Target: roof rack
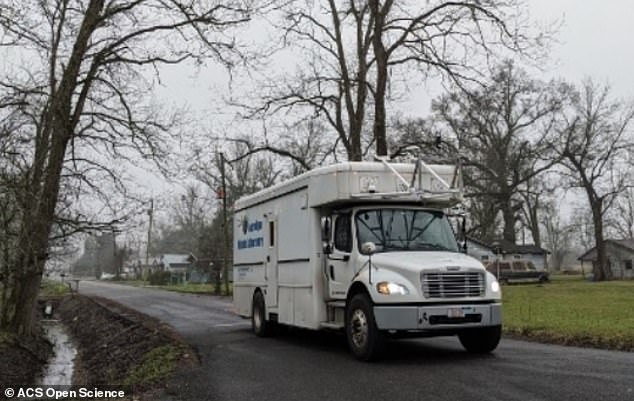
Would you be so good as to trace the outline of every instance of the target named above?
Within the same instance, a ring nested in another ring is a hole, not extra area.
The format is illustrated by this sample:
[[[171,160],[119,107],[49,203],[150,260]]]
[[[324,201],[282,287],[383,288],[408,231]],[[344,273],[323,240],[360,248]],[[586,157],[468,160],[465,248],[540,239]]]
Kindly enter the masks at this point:
[[[390,164],[387,156],[375,156],[375,159],[381,162],[390,171],[396,176],[402,187],[402,191],[386,192],[372,192],[353,194],[352,196],[356,198],[370,199],[375,198],[381,199],[400,198],[413,198],[422,202],[457,203],[463,202],[464,198],[462,172],[462,164],[460,158],[458,158],[451,182],[450,184],[432,169],[428,164],[423,161],[421,156],[418,153],[413,174],[410,183]],[[423,172],[429,173],[440,185],[441,189],[427,188],[423,188]]]

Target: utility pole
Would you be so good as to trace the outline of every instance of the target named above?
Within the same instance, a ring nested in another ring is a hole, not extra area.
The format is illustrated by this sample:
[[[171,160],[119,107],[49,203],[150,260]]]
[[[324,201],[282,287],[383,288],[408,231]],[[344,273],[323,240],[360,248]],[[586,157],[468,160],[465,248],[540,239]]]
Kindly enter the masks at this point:
[[[120,278],[120,271],[118,261],[118,257],[117,253],[118,253],[116,241],[116,236],[117,232],[114,226],[110,228],[112,232],[113,250],[113,259],[112,259],[114,264],[115,276],[117,280]]]
[[[221,151],[220,156],[221,167],[222,195],[223,219],[223,250],[222,265],[223,279],[225,290],[225,294],[229,294],[228,262],[228,238],[227,215],[227,195],[226,186],[225,163],[226,161],[223,153]]]
[[[147,236],[146,258],[145,263],[145,269],[143,269],[147,272],[149,268],[149,258],[151,242],[151,235],[153,220],[153,198],[151,198],[150,201],[150,207],[147,211],[147,213],[149,217],[149,224]]]

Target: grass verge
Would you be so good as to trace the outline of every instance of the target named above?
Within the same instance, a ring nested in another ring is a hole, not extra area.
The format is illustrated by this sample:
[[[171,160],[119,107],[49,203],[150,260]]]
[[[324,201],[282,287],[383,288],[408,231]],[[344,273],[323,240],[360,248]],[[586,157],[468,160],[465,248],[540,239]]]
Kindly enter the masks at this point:
[[[63,283],[55,281],[47,280],[42,280],[41,287],[40,296],[48,297],[49,296],[62,296],[68,294],[70,291],[67,283]]]
[[[175,284],[159,286],[155,286],[154,288],[158,288],[170,291],[195,294],[215,295],[215,285],[207,283],[208,284],[194,284],[188,283],[186,284]],[[233,293],[233,286],[231,283],[229,286],[229,294],[225,290],[224,285],[221,286],[221,296],[231,296]]]
[[[634,281],[616,281],[593,283],[579,278],[561,277],[553,277],[551,284],[541,285],[519,285],[503,286],[504,330],[508,335],[561,344],[634,351]]]
[[[156,383],[168,377],[175,369],[183,351],[174,345],[165,345],[153,349],[145,354],[141,363],[133,368],[126,378],[124,384],[129,385],[146,387]]]

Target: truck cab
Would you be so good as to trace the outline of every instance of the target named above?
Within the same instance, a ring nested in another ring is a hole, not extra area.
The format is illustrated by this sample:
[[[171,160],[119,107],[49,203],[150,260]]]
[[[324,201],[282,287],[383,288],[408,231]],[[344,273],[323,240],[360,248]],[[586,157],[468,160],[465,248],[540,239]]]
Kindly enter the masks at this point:
[[[467,349],[476,352],[491,351],[499,341],[501,325],[500,287],[493,275],[485,270],[479,261],[464,254],[444,211],[410,204],[377,204],[334,210],[324,217],[322,222],[328,293],[327,297],[335,307],[344,301],[347,311],[332,311],[333,323],[337,320],[347,331],[351,349],[361,359],[371,358],[381,349],[383,336],[457,334]]]

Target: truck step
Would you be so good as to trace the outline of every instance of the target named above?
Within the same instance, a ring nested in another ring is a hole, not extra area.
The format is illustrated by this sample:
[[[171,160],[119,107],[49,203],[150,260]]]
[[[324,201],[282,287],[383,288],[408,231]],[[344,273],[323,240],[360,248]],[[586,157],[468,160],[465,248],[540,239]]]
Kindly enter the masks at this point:
[[[343,329],[343,324],[340,324],[332,322],[321,322],[320,324],[320,328],[324,329],[328,329],[335,330]]]
[[[345,301],[329,301],[325,303],[327,304],[327,306],[334,308],[345,308],[346,304]]]

